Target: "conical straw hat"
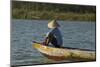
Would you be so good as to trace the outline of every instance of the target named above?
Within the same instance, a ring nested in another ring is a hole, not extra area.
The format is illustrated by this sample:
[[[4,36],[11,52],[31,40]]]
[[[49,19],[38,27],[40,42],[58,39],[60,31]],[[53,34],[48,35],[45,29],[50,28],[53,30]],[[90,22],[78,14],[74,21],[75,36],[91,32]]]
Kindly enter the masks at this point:
[[[57,20],[53,20],[49,22],[48,25],[49,28],[56,28],[60,26],[56,21]]]

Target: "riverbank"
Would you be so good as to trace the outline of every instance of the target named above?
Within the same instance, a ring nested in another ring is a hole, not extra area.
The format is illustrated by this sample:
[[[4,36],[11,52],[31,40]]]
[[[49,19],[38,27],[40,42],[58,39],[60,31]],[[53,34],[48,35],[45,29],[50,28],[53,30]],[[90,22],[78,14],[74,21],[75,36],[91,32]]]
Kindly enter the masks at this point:
[[[96,19],[96,15],[93,13],[83,13],[85,14],[81,13],[77,13],[67,12],[65,13],[55,12],[41,11],[29,11],[31,12],[27,11],[23,11],[19,10],[21,11],[15,10],[13,10],[12,14],[13,12],[12,17],[15,19],[34,19],[38,20],[43,19],[53,19],[57,17],[59,21],[60,20],[71,20],[78,21],[76,20],[81,21],[95,21]],[[17,11],[17,12],[16,13],[16,11]]]
[[[78,20],[76,21],[95,21],[96,19],[96,6],[81,5],[69,4],[62,4],[50,3],[34,2],[28,2],[16,1],[12,1],[12,18],[15,19],[27,19],[42,20],[40,19],[45,20],[57,18],[59,20],[66,20],[70,21],[70,20],[74,21]]]

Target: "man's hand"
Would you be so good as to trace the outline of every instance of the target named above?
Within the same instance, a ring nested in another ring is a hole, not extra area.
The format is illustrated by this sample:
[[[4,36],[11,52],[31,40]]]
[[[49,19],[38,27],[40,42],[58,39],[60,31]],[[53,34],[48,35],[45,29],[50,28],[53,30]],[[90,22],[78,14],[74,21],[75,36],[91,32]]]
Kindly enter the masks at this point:
[[[49,44],[46,44],[46,42],[41,43],[46,46]]]

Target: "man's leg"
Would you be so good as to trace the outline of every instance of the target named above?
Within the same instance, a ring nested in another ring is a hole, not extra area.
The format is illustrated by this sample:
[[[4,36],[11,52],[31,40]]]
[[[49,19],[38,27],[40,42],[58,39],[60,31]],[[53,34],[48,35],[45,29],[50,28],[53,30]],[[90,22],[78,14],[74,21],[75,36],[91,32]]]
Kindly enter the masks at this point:
[[[55,47],[60,48],[62,46],[58,45],[56,38],[54,38],[53,40],[52,38],[51,44]]]

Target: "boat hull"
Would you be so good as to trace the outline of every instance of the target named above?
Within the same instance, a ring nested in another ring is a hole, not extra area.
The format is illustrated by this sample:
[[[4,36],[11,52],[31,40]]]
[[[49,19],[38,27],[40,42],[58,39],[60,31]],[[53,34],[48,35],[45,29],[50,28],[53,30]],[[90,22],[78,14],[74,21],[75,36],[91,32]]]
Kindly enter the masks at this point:
[[[33,46],[35,48],[40,52],[46,57],[49,59],[51,59],[57,61],[66,60],[70,60],[83,61],[95,61],[96,60],[95,51],[90,51],[75,49],[69,49],[65,48],[67,49],[60,48],[56,48],[42,45],[38,43],[34,43]]]

